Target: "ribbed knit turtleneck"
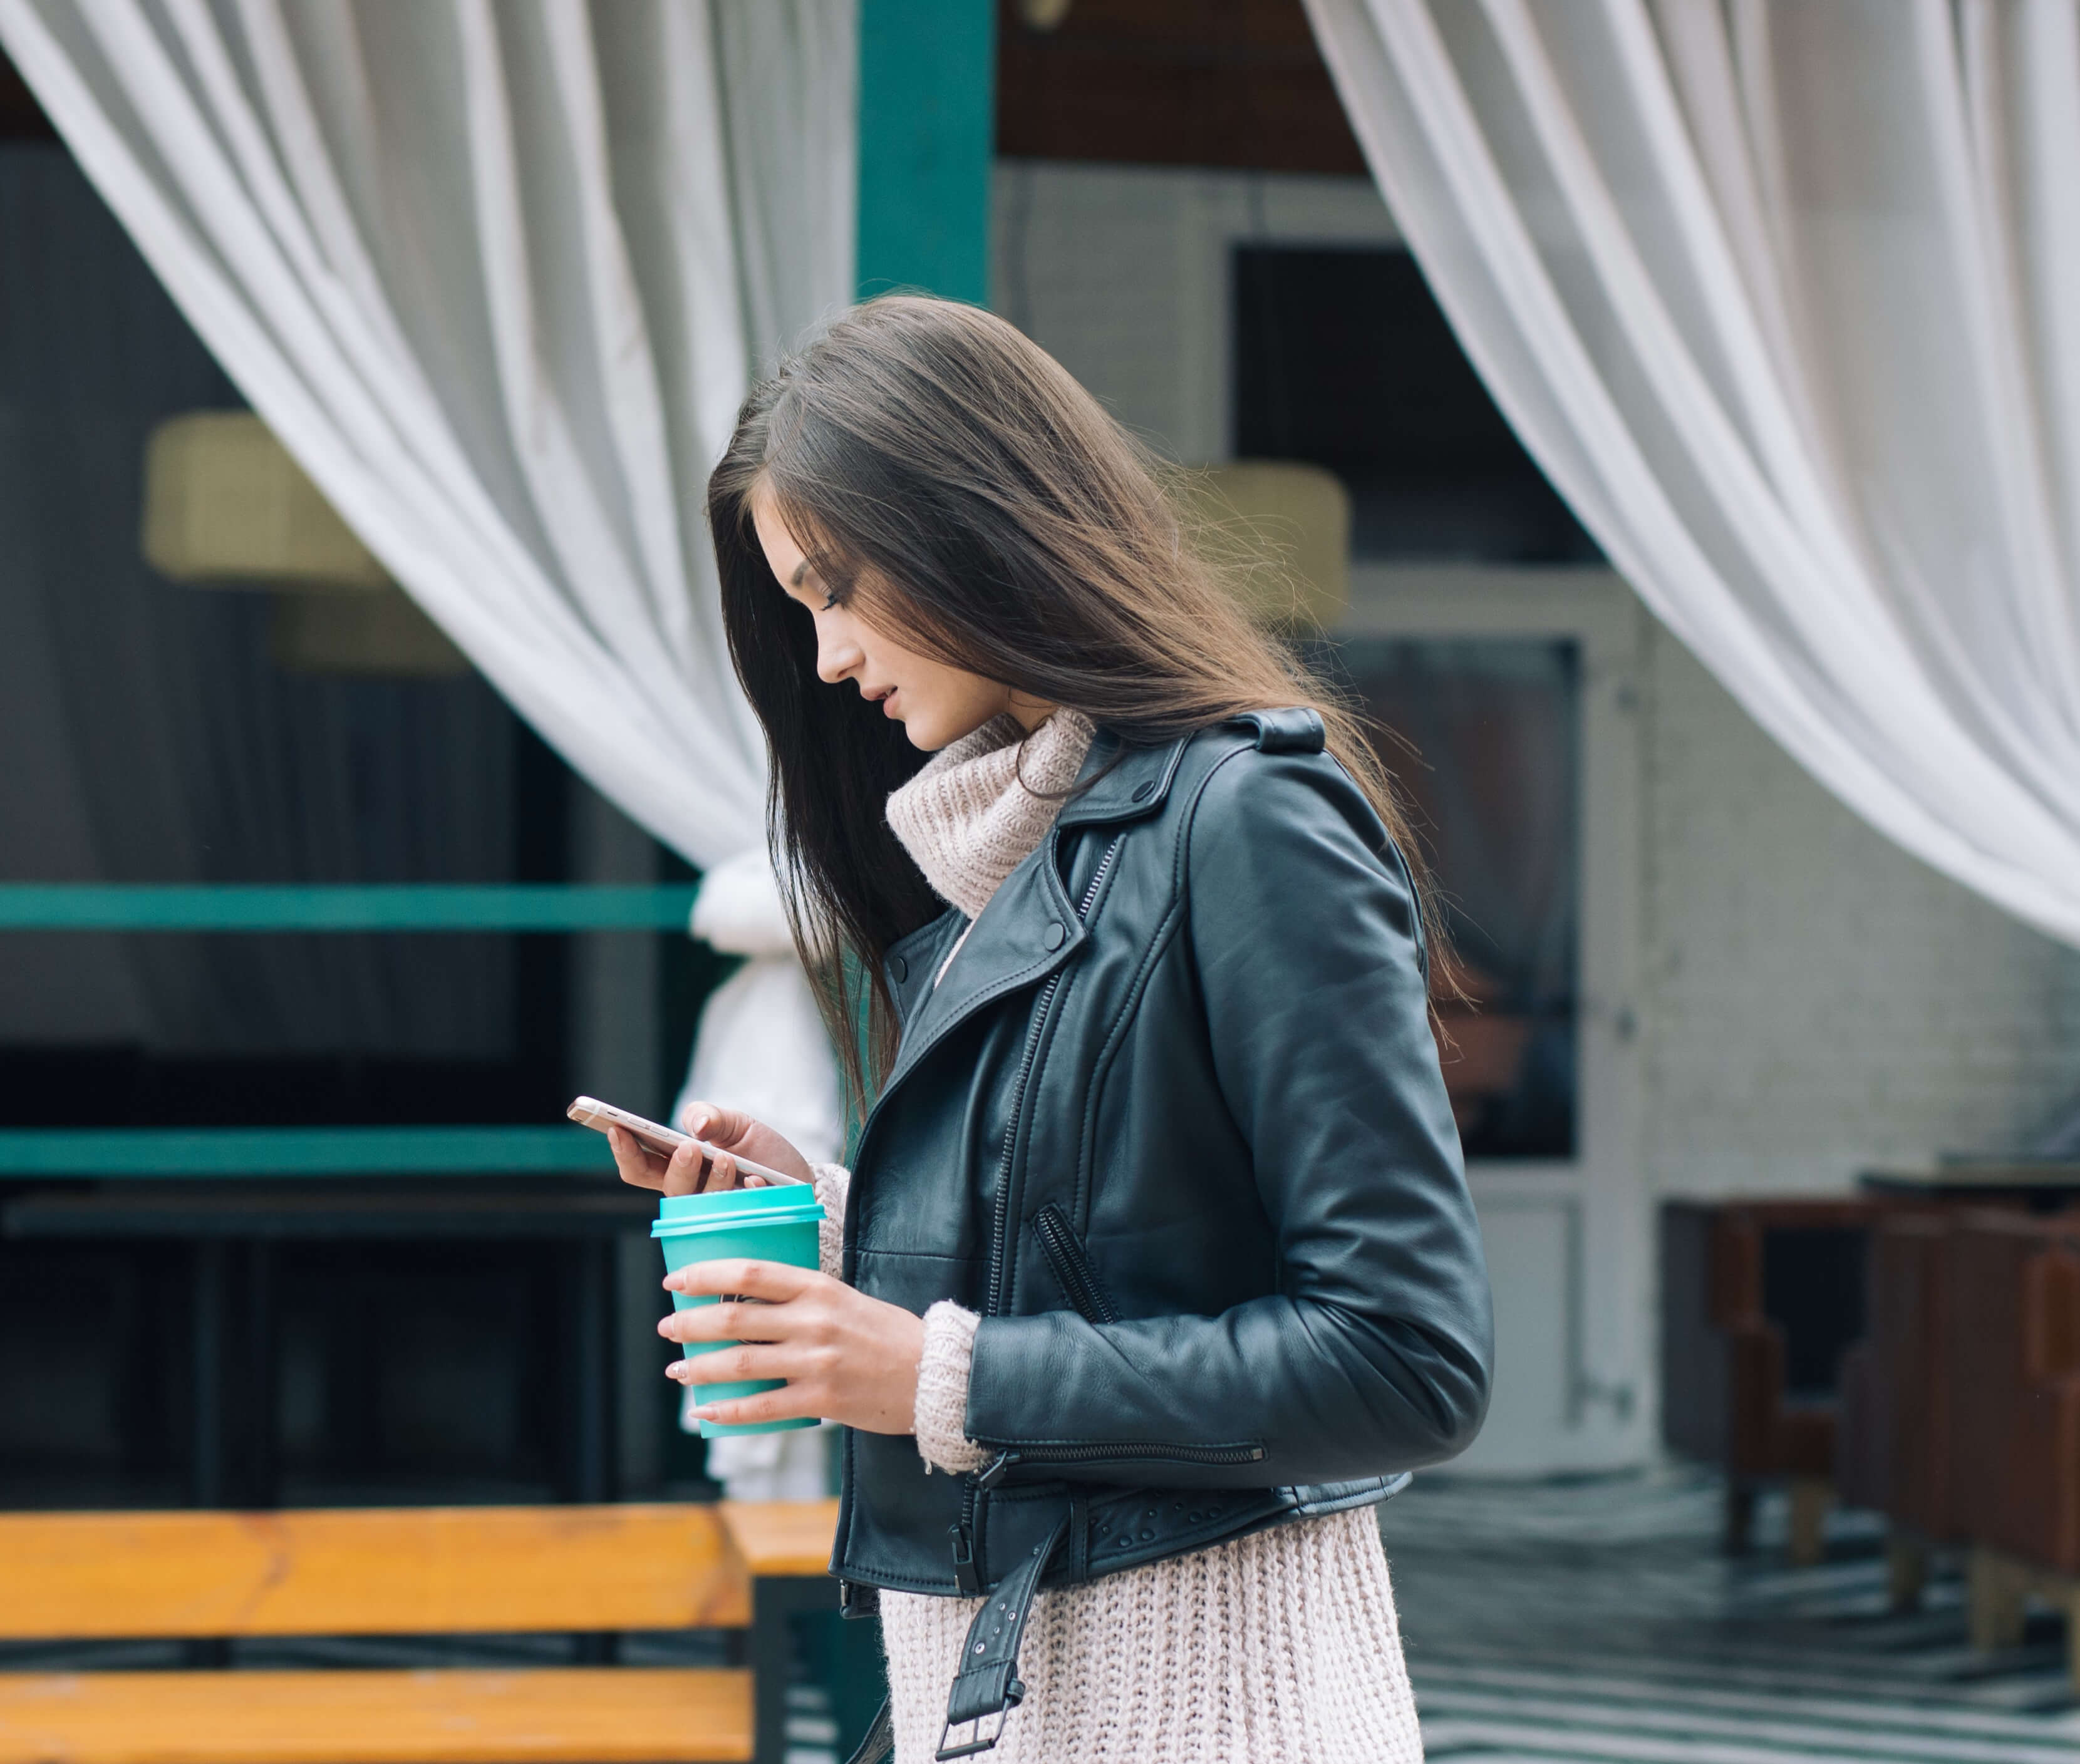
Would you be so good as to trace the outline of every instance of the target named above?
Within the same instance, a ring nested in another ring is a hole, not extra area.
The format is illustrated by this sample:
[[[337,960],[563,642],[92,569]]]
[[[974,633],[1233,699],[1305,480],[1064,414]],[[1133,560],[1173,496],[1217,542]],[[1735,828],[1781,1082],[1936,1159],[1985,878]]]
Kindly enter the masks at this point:
[[[1067,709],[1056,710],[1029,734],[1006,713],[937,752],[915,777],[889,797],[886,819],[935,892],[971,919],[977,918],[1006,877],[1041,843],[1079,774],[1096,731],[1088,719]]]

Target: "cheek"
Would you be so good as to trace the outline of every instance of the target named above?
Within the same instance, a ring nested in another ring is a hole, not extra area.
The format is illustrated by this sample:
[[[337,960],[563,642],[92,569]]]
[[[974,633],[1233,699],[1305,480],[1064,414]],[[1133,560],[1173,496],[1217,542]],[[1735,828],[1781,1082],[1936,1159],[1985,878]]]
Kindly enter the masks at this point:
[[[978,676],[957,668],[935,668],[925,689],[912,694],[917,711],[929,710],[937,744],[962,737],[986,723],[1007,707],[1004,689]]]

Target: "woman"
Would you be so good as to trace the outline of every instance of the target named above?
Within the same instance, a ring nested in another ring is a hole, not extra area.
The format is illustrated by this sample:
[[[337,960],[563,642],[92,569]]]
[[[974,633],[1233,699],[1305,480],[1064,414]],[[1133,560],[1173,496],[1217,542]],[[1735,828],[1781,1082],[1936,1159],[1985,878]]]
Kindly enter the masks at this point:
[[[824,1272],[711,1263],[666,1284],[759,1301],[681,1311],[660,1325],[672,1340],[744,1342],[673,1366],[685,1382],[780,1377],[786,1388],[698,1411],[723,1423],[824,1415],[849,1426],[835,1565],[849,1611],[880,1611],[892,1699],[862,1757],[917,1762],[996,1746],[1001,1758],[1374,1764],[1421,1755],[1373,1506],[1472,1439],[1488,1392],[1491,1322],[1484,1266],[1428,1016],[1424,907],[1386,780],[1354,723],[1248,618],[1185,536],[1143,451],[1056,363],[1004,322],[962,305],[896,296],[843,316],[748,400],[707,501],[733,660],[770,743],[776,869],[856,1095],[877,1091],[850,1169],[811,1167],[770,1129],[702,1104],[688,1125],[723,1147],[816,1181],[829,1213]],[[679,1192],[736,1181],[733,1159],[655,1160],[621,1134],[615,1154],[629,1180]]]

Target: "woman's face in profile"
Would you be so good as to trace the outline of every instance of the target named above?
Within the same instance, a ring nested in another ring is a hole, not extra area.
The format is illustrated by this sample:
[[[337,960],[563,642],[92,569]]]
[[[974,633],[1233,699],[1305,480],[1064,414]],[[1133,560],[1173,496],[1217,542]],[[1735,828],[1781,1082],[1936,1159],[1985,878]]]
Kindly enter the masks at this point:
[[[818,677],[832,686],[850,681],[869,701],[879,702],[884,714],[902,723],[911,744],[925,751],[939,750],[1009,710],[1030,729],[1051,708],[1014,699],[1009,687],[914,651],[869,624],[850,604],[837,603],[762,488],[751,495],[751,513],[760,543],[776,580],[789,597],[808,610],[815,623]]]

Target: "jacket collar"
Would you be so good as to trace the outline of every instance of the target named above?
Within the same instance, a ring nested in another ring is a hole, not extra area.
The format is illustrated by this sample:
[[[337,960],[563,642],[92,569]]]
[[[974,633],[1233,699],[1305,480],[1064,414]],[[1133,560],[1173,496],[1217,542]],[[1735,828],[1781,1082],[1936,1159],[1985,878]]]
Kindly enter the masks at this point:
[[[890,951],[886,974],[904,1025],[903,1050],[883,1090],[885,1095],[953,1028],[996,997],[1018,987],[1039,983],[1071,958],[1088,936],[1061,882],[1055,845],[1062,831],[1084,826],[1119,824],[1155,814],[1165,802],[1189,737],[1155,746],[1128,746],[1110,731],[1101,729],[1084,764],[1077,789],[1039,846],[1013,869],[975,920],[945,980],[934,988],[933,980],[967,921],[954,908],[904,938]]]
[[[1155,814],[1163,807],[1190,736],[1150,746],[1129,745],[1111,729],[1100,728],[1087,754],[1076,790],[1056,819],[1055,829],[1125,821]]]
[[[891,945],[884,964],[884,974],[900,1020],[906,1025],[932,991],[932,981],[968,921],[958,908],[950,907],[941,915]]]

